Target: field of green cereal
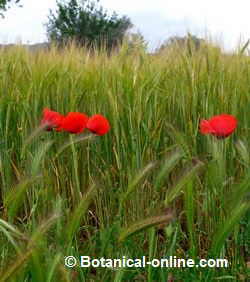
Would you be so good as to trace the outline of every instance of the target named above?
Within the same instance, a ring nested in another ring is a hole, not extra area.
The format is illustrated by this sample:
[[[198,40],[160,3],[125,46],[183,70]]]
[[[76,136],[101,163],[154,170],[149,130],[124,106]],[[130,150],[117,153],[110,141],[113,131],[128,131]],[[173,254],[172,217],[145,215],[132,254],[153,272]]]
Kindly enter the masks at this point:
[[[72,46],[62,51],[54,47],[47,51],[31,52],[21,47],[0,50],[0,258],[0,281],[30,281],[35,282],[84,281],[247,281],[250,258],[250,227],[249,216],[250,160],[250,58],[239,51],[229,55],[207,45],[197,51],[175,48],[152,57],[139,47],[130,51],[125,43],[119,52],[107,56],[104,51],[90,53]],[[91,115],[101,112],[109,121],[112,129],[104,136],[95,136],[85,132],[79,135],[69,134],[65,132],[47,132],[39,129],[42,111],[46,107],[64,114],[77,111]],[[200,259],[219,258],[228,260],[228,267],[171,267],[105,267],[80,267],[80,256],[89,256],[93,258],[145,258],[150,260],[170,257]],[[232,136],[221,140],[199,134],[199,120],[221,113],[233,114],[238,120],[238,127]],[[75,256],[78,265],[71,268],[65,266],[66,256]]]

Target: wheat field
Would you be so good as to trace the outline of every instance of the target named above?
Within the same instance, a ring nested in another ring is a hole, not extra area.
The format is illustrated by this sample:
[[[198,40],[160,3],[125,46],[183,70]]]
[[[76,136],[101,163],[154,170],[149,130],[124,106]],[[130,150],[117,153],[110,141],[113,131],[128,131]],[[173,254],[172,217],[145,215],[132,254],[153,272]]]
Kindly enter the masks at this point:
[[[33,281],[37,282],[54,281],[246,281],[249,274],[250,248],[249,196],[250,176],[250,57],[246,56],[242,48],[229,55],[207,43],[199,49],[175,47],[154,56],[148,54],[139,46],[132,49],[124,43],[119,51],[108,56],[104,50],[92,52],[77,48],[72,44],[63,50],[53,47],[49,50],[32,52],[20,46],[0,50],[0,181],[0,281]],[[224,258],[230,263],[228,267],[165,268],[148,266],[144,268],[123,268],[79,267],[69,268],[64,265],[66,256],[73,256],[79,260],[80,256],[89,256],[93,258],[140,258],[144,255],[148,260],[172,256],[197,259]],[[64,114],[71,111],[85,113],[89,116],[98,113],[105,115],[110,122],[111,130],[104,136],[97,136],[84,132],[78,135],[52,131],[46,132],[39,127],[43,111],[46,107]],[[222,140],[200,134],[199,129],[200,119],[226,112],[237,117],[238,126],[233,135]]]

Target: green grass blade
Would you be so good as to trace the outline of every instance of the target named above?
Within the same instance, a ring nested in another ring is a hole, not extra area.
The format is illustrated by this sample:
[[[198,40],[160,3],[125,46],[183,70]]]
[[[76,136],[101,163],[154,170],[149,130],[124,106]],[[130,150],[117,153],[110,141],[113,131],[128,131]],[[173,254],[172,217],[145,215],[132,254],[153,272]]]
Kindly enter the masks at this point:
[[[131,193],[135,190],[137,186],[144,177],[156,166],[156,162],[151,162],[137,174],[129,184],[127,190],[122,196],[121,200],[120,201],[120,210],[123,204]]]
[[[194,219],[195,213],[195,209],[194,200],[195,198],[193,181],[191,179],[187,184],[187,186],[184,193],[184,201],[187,224],[187,227],[189,235],[189,241],[190,251],[192,258],[196,258],[197,252],[197,244],[195,239],[196,232]]]
[[[157,241],[155,232],[155,228],[153,227],[148,230],[149,238],[149,261],[151,261],[155,258],[156,246]],[[150,265],[148,266],[147,277],[147,281],[153,281],[153,269],[152,265]]]
[[[92,201],[97,191],[96,188],[97,190],[96,184],[93,184],[82,198],[79,203],[78,205],[70,215],[69,214],[68,220],[69,220],[65,230],[66,230],[66,234],[67,242],[70,244],[76,234],[81,222],[81,220],[85,215],[88,209],[88,208]]]
[[[183,156],[183,151],[179,148],[177,148],[169,154],[169,155],[164,162],[159,172],[156,177],[154,184],[154,187],[157,189],[161,186],[163,178],[164,179],[168,179],[169,172],[172,170]]]
[[[15,216],[23,201],[25,197],[25,195],[28,189],[31,189],[32,185],[35,181],[40,180],[42,177],[42,175],[38,175],[36,176],[30,177],[26,179],[21,182],[8,192],[4,201],[4,205],[7,211],[8,216],[10,219],[11,220]]]
[[[244,45],[239,51],[239,55],[243,55],[245,51],[249,45],[250,41],[250,39],[248,39],[246,43]]]
[[[212,248],[211,249],[211,254],[214,256],[218,256],[221,249],[225,243],[225,241],[232,231],[235,226],[246,212],[249,208],[249,203],[244,202],[246,203],[242,203],[236,207],[230,212],[228,217],[224,221],[219,223],[215,234],[211,244]]]
[[[195,164],[191,163],[188,164],[184,170],[183,174],[181,175],[177,181],[177,182],[169,191],[166,196],[165,201],[165,205],[167,206],[179,195],[181,191],[192,179],[200,170],[204,165],[204,163],[198,160],[197,160]]]
[[[33,176],[37,175],[37,174],[41,169],[40,167],[42,159],[44,158],[46,153],[52,145],[55,142],[51,141],[49,141],[47,142],[41,146],[40,147],[38,151],[35,155],[32,161],[31,166],[31,175]]]
[[[4,282],[9,280],[12,276],[15,276],[20,269],[32,255],[34,249],[28,249],[30,250],[26,250],[21,256],[19,256],[16,258],[14,263],[10,264],[6,270],[1,273],[0,274],[0,282]]]
[[[167,215],[156,216],[145,219],[137,222],[129,227],[123,228],[123,229],[120,233],[118,240],[120,242],[124,241],[125,239],[134,234],[142,231],[150,227],[163,223],[167,224],[173,219],[173,215],[171,214],[165,214]]]
[[[53,260],[53,261],[49,269],[48,268],[48,273],[46,282],[53,282],[54,280],[53,281],[53,276],[55,272],[57,266],[58,266],[62,259],[62,254],[58,253]]]
[[[91,134],[87,134],[89,135],[82,135],[72,138],[74,137],[70,136],[71,137],[69,142],[67,142],[59,148],[59,149],[56,154],[54,158],[55,159],[66,149],[74,144],[84,141],[86,141],[91,140],[95,138],[95,135]]]

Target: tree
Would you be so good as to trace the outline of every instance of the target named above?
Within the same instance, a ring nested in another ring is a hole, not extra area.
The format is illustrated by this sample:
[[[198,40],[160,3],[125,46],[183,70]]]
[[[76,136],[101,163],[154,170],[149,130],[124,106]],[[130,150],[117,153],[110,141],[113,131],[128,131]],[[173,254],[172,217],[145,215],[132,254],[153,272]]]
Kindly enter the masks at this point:
[[[181,37],[177,36],[173,36],[166,40],[160,47],[157,51],[157,52],[161,52],[165,50],[169,49],[172,47],[176,47],[188,49],[192,48],[196,51],[200,49],[201,45],[205,43],[205,40],[197,37],[194,35],[188,34],[187,36]]]
[[[47,34],[50,41],[54,41],[62,45],[63,45],[73,40],[80,45],[84,45],[88,47],[100,47],[104,44],[108,50],[118,46],[122,41],[127,30],[131,28],[132,26],[130,19],[125,16],[119,18],[115,11],[110,17],[102,7],[98,7],[96,2],[88,0],[84,0],[80,1],[76,0],[71,0],[66,3],[61,1],[57,1],[57,10],[55,15],[50,10],[47,26]]]
[[[20,0],[0,0],[0,16],[3,16],[2,11],[6,11],[9,7],[9,5],[12,1],[13,2],[16,4],[20,2]]]

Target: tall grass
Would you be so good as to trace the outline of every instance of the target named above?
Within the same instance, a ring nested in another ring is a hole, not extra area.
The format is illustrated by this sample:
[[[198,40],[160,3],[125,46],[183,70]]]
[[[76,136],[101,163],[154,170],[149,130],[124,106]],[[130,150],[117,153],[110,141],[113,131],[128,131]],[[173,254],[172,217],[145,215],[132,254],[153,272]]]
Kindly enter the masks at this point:
[[[247,279],[247,264],[250,256],[249,243],[250,226],[249,222],[250,150],[250,114],[250,58],[241,51],[230,55],[223,53],[217,48],[207,45],[197,50],[175,48],[154,56],[147,54],[140,46],[130,51],[125,43],[120,51],[109,56],[103,51],[93,53],[71,46],[62,51],[54,47],[47,51],[31,52],[21,47],[15,47],[0,51],[0,180],[0,222],[1,268],[0,281],[120,281],[166,281],[172,278],[178,281],[211,281],[215,279],[237,281]],[[148,259],[176,256],[180,258],[228,258],[230,268],[143,268],[123,269],[101,268],[79,268],[69,269],[64,266],[64,257],[69,255],[114,258],[122,257],[139,258],[145,255]],[[91,115],[100,112],[109,119],[112,129],[107,135],[101,137],[84,134],[80,137],[58,132],[45,132],[39,127],[42,111],[45,106],[64,114],[70,111],[79,111]],[[199,120],[223,112],[235,115],[239,121],[238,129],[234,135],[224,140],[216,140],[212,137],[200,135],[198,130]]]

